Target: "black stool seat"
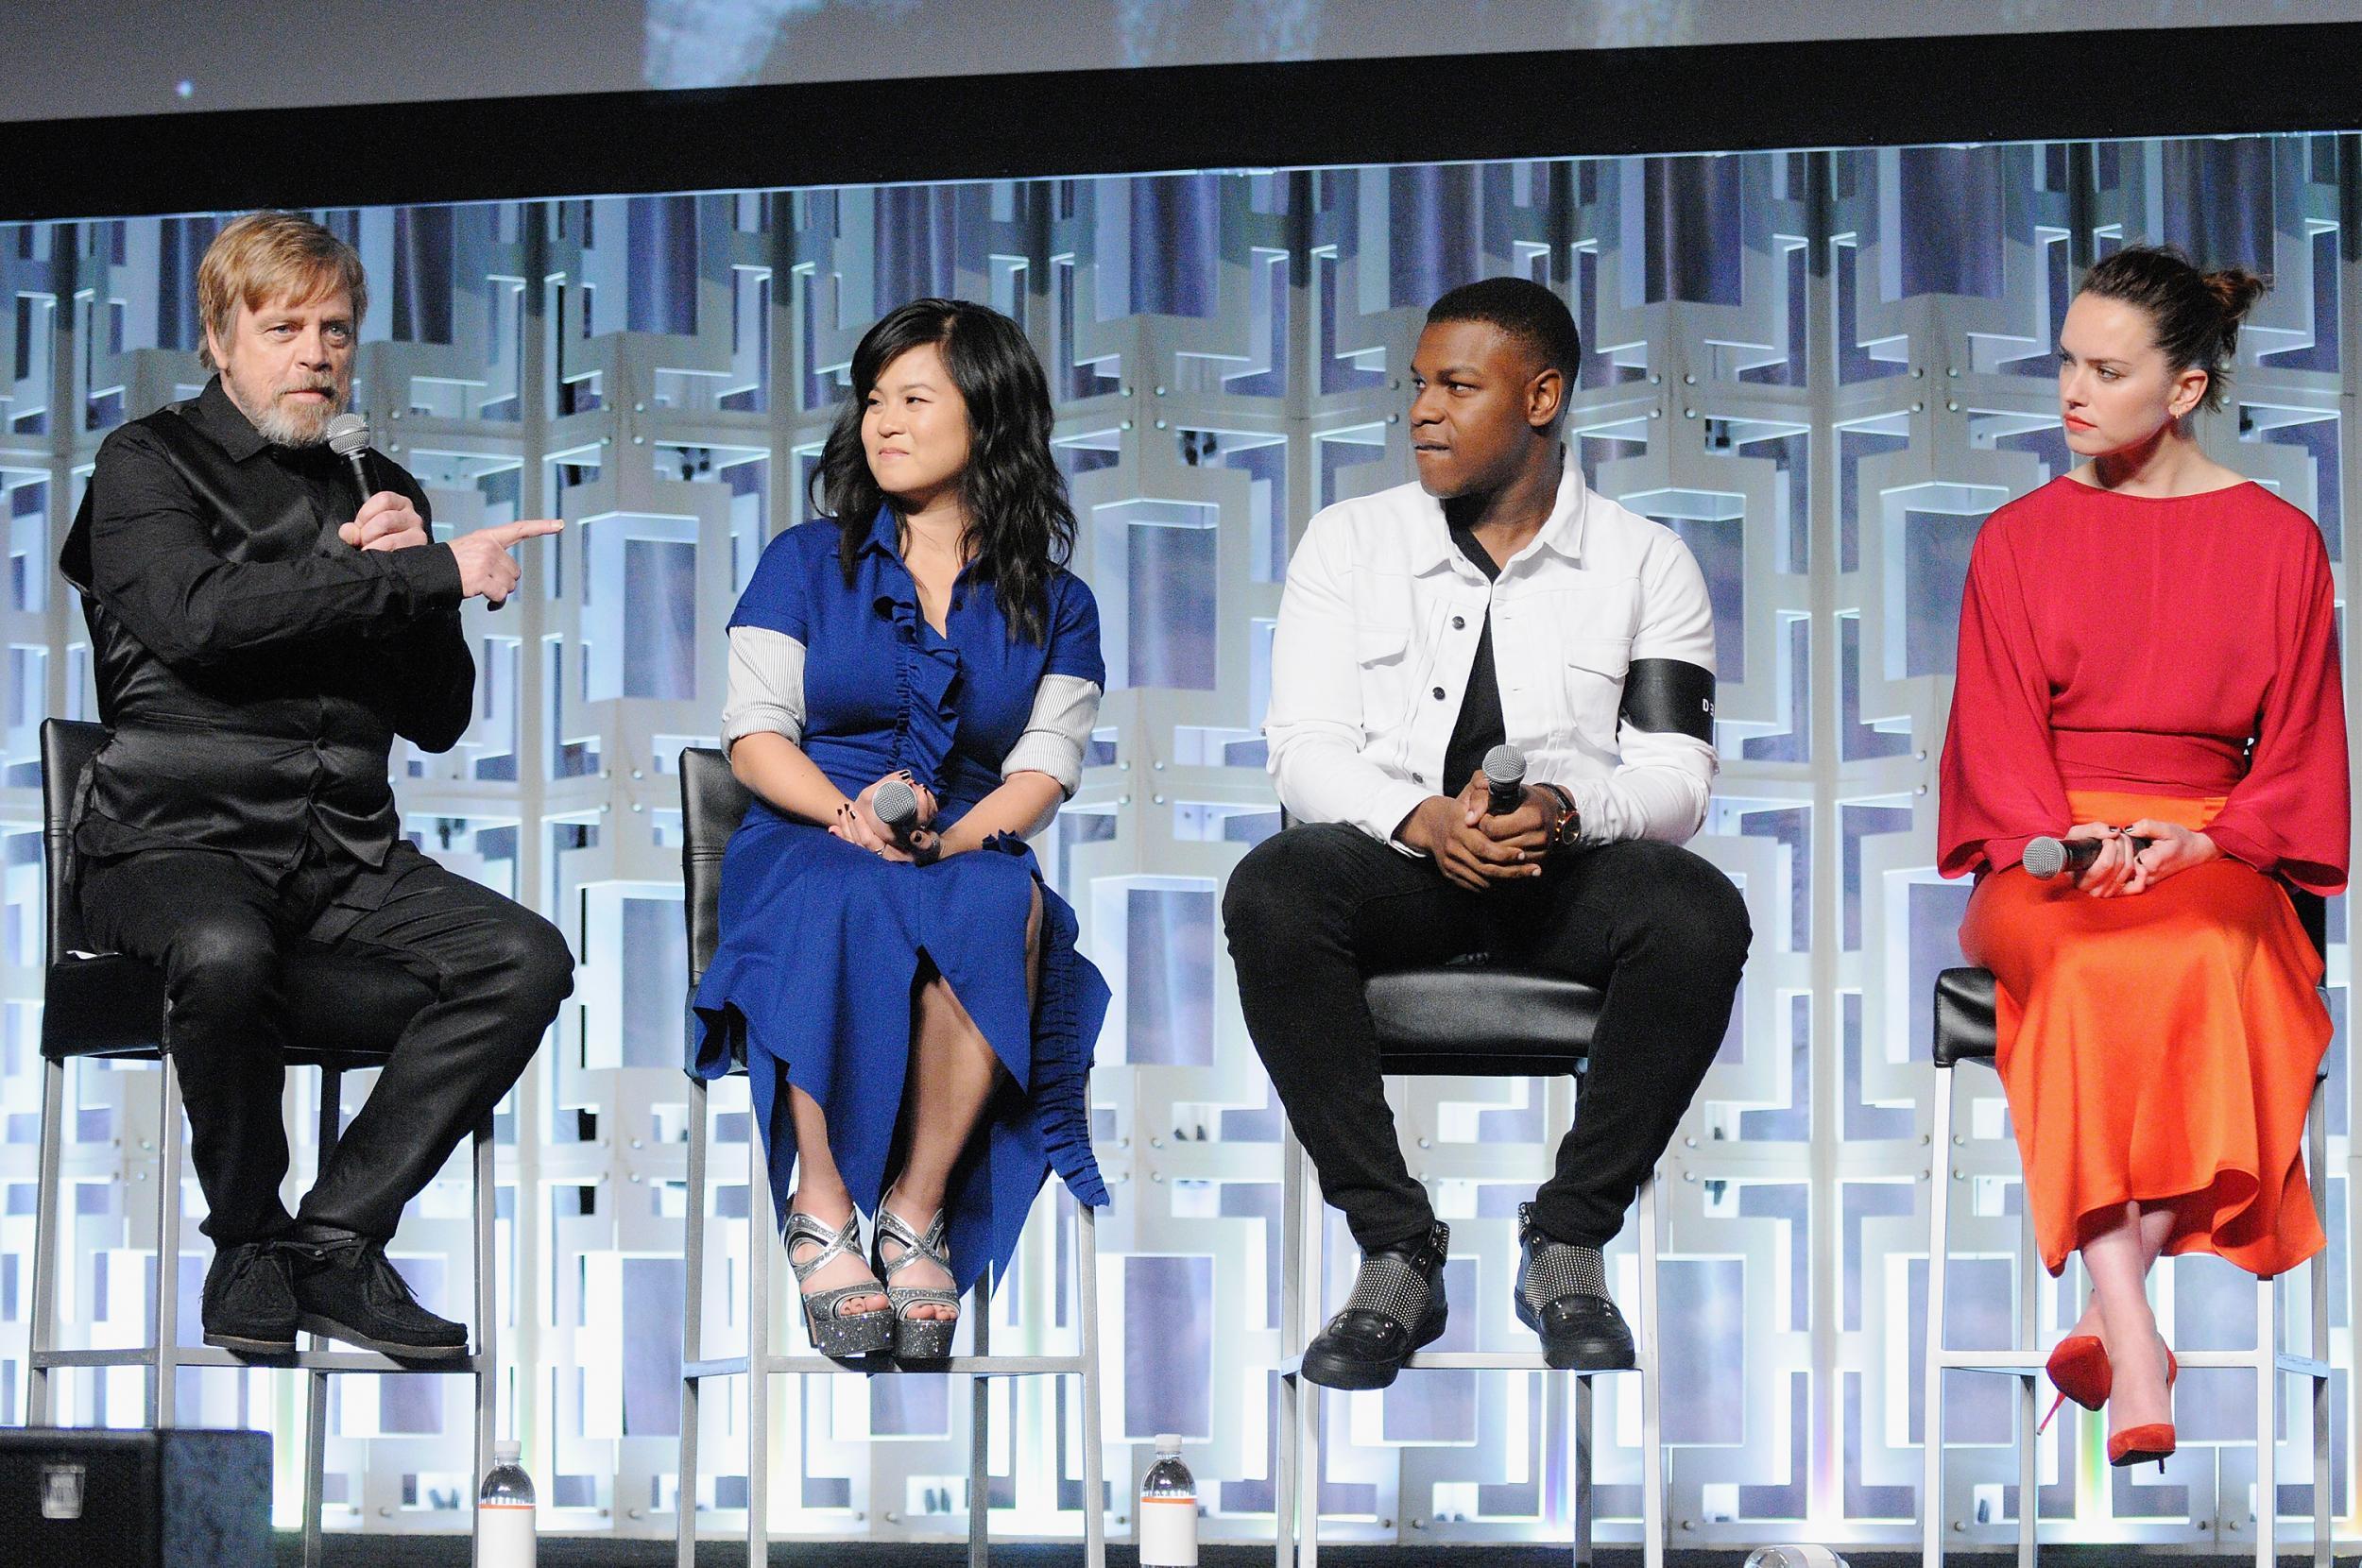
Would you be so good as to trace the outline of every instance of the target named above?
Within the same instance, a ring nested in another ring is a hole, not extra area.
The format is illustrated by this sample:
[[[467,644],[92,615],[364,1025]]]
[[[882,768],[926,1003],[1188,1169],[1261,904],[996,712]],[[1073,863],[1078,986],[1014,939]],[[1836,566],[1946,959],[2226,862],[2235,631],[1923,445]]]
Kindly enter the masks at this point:
[[[1604,996],[1599,989],[1563,978],[1510,964],[1467,962],[1378,974],[1367,980],[1364,991],[1379,1040],[1381,1069],[1386,1073],[1485,1076],[1560,1075],[1575,1071],[1587,1058]]]
[[[1963,1061],[1991,1061],[1996,1056],[1995,983],[1992,973],[1981,968],[1955,967],[1941,971],[1934,989],[1933,1056],[1937,1066],[1950,1067]]]
[[[303,1040],[288,1042],[284,1054],[288,1064],[359,1070],[382,1065],[411,1018],[435,999],[433,992],[415,976],[385,960],[321,952],[289,955],[281,973],[286,1017],[302,1019]],[[163,973],[144,962],[118,954],[63,957],[48,966],[41,1051],[53,1062],[80,1057],[156,1058],[165,1007]]]

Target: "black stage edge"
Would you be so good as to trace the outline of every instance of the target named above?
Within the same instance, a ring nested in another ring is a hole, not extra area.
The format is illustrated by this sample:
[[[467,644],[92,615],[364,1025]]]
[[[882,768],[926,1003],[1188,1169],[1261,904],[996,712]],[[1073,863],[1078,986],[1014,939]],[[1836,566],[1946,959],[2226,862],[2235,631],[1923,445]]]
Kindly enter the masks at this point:
[[[282,207],[300,208],[1285,166],[1452,162],[1882,145],[2346,130],[2362,127],[2362,23],[1735,44],[1123,69],[452,101],[420,105],[167,114],[0,125],[0,220],[63,219]]]
[[[1498,1547],[1334,1546],[1323,1543],[1320,1559],[1340,1568],[1417,1568],[1439,1563],[1447,1568],[1565,1568],[1570,1559],[1566,1545]],[[957,1568],[967,1562],[966,1545],[774,1542],[770,1561],[781,1568]],[[470,1561],[467,1537],[410,1538],[330,1536],[324,1549],[324,1568],[463,1568]],[[675,1559],[672,1542],[625,1542],[543,1536],[538,1545],[539,1568],[671,1568]],[[2150,1557],[2132,1546],[2044,1546],[2042,1560],[2058,1568],[2120,1568],[2132,1559],[2186,1563],[2234,1559]],[[1083,1555],[1076,1545],[994,1545],[991,1559],[1009,1568],[1079,1568]],[[1275,1559],[1271,1544],[1202,1546],[1200,1568],[1264,1568]],[[1667,1568],[1738,1568],[1744,1549],[1712,1551],[1672,1551],[1666,1556]],[[1918,1552],[1840,1549],[1851,1568],[1918,1568]],[[745,1543],[708,1540],[698,1544],[698,1568],[740,1568],[746,1560]],[[2003,1568],[2015,1561],[2013,1551],[1946,1552],[1962,1568]],[[1597,1552],[1598,1568],[1640,1568],[1639,1548],[1601,1548]],[[280,1532],[276,1568],[293,1568],[300,1562],[300,1536]],[[1107,1568],[1137,1568],[1136,1549],[1128,1544],[1109,1544]],[[2278,1560],[2294,1568],[2311,1563],[2310,1554],[2289,1554]],[[2338,1568],[2356,1568],[2358,1559],[2341,1556]],[[2251,1546],[2237,1560],[2252,1561]]]

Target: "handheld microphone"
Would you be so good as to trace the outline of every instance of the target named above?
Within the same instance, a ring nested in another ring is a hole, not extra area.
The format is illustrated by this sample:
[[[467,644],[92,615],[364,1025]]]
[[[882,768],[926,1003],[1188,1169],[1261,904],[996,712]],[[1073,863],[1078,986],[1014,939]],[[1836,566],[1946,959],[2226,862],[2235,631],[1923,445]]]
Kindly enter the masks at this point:
[[[1525,755],[1516,747],[1504,743],[1492,747],[1483,758],[1481,766],[1489,790],[1488,810],[1491,815],[1504,815],[1516,810],[1524,799],[1523,783],[1527,761]]]
[[[362,455],[369,443],[369,428],[366,418],[358,413],[348,412],[332,418],[326,428],[326,443],[334,452],[346,458],[355,475],[362,498],[365,502],[372,492]]]
[[[2095,840],[2062,841],[2054,837],[2041,836],[2030,840],[2022,855],[2022,866],[2037,879],[2049,879],[2069,868],[2079,873],[2093,864],[2104,841]],[[2153,841],[2134,836],[2130,841],[2136,853],[2148,849]]]
[[[891,778],[881,785],[872,800],[872,809],[879,821],[899,838],[906,837],[916,825],[918,804],[915,791],[900,778]]]

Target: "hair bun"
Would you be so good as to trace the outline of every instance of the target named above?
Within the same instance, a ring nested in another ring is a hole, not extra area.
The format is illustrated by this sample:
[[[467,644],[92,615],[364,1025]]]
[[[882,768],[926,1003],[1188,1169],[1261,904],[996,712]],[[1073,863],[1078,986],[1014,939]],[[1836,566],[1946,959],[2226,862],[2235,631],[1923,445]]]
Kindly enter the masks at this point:
[[[2242,268],[2227,267],[2203,274],[2200,281],[2218,303],[2223,315],[2223,324],[2226,331],[2235,330],[2268,286],[2264,279]]]

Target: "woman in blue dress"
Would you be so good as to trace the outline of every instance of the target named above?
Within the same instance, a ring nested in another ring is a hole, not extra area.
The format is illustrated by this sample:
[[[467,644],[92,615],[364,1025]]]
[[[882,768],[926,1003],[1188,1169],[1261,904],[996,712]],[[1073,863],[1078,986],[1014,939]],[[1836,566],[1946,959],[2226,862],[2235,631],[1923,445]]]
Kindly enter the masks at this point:
[[[813,1346],[828,1355],[946,1355],[963,1295],[987,1263],[1004,1269],[1047,1170],[1054,1167],[1080,1202],[1107,1202],[1089,1142],[1087,1072],[1109,996],[1098,970],[1075,950],[1076,915],[1042,880],[1025,843],[1074,791],[1105,679],[1091,591],[1065,568],[1076,524],[1051,451],[1052,409],[1041,366],[1014,322],[975,303],[925,298],[897,309],[867,332],[851,361],[852,388],[814,475],[815,504],[830,518],[785,531],[769,544],[731,620],[724,739],[734,773],[757,796],[723,860],[719,947],[693,1002],[702,1025],[697,1071],[718,1077],[743,1050],[767,1152],[780,1212]],[[916,798],[916,821],[891,827],[875,807],[889,781]],[[876,1237],[864,1262],[858,1210],[871,1214]]]

